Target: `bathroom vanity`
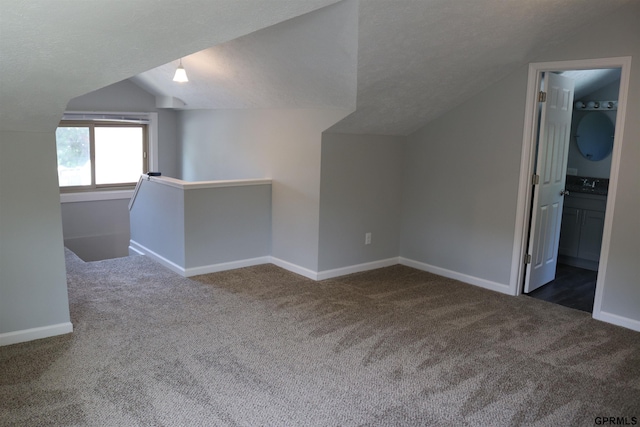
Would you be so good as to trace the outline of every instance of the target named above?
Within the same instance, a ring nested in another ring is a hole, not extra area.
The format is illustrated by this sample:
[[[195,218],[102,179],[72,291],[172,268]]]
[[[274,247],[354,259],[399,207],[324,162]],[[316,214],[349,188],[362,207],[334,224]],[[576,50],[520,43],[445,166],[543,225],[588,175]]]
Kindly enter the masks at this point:
[[[577,267],[593,270],[598,269],[604,224],[607,196],[608,180],[580,177],[568,177],[566,187],[569,193],[565,196],[559,245],[559,262]]]

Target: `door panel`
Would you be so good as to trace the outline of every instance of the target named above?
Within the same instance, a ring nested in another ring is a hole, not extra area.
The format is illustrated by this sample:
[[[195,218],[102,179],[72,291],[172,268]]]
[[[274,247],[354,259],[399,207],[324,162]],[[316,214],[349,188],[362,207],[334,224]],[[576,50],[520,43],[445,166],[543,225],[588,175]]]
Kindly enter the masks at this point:
[[[538,142],[538,151],[536,173],[540,178],[539,184],[534,187],[534,191],[531,228],[530,233],[529,252],[532,256],[532,261],[527,267],[524,292],[529,292],[547,283],[555,278],[563,203],[563,192],[565,184],[573,101],[574,80],[548,72],[543,79],[547,94],[547,101],[542,105]]]
[[[579,257],[585,259],[593,261],[599,261],[603,234],[605,213],[596,211],[585,210],[580,237],[579,252],[578,251]]]
[[[566,256],[577,257],[578,255],[579,236],[581,227],[580,221],[581,219],[579,209],[575,208],[564,207],[563,210],[562,226],[559,245],[559,254]]]

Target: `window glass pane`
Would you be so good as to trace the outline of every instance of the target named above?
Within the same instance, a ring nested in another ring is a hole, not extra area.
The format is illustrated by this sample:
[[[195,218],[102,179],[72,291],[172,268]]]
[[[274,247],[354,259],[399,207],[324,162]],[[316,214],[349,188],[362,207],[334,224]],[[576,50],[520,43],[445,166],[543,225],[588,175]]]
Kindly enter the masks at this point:
[[[95,141],[96,185],[127,183],[137,182],[143,171],[143,129],[139,127],[95,127]]]
[[[88,127],[58,127],[56,131],[56,136],[59,184],[61,187],[74,186],[91,185],[90,137],[90,131]]]

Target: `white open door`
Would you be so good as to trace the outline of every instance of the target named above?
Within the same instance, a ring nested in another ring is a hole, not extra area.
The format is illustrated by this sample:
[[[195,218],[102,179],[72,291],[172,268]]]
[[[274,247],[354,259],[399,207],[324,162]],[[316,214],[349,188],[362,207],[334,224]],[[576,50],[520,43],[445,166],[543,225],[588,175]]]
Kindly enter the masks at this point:
[[[528,252],[531,257],[526,269],[524,292],[527,293],[555,279],[560,229],[565,189],[568,150],[569,145],[574,92],[574,80],[554,73],[546,73],[543,82],[546,99],[542,104],[539,131],[536,167],[537,183],[534,187],[533,204]]]

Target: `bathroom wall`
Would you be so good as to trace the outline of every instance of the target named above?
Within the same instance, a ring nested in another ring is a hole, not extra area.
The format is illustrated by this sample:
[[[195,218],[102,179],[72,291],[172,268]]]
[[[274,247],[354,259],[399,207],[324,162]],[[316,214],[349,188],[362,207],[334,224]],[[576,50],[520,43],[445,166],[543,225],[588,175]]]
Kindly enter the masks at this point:
[[[609,178],[611,170],[611,164],[612,156],[610,155],[599,161],[592,161],[585,158],[579,151],[576,140],[576,133],[577,127],[580,121],[584,116],[593,111],[574,110],[572,121],[571,139],[569,148],[568,161],[568,174],[596,178]],[[618,80],[594,92],[577,99],[581,101],[598,100],[618,100],[620,80]],[[617,114],[617,110],[603,110],[601,112],[609,117],[615,126]]]

